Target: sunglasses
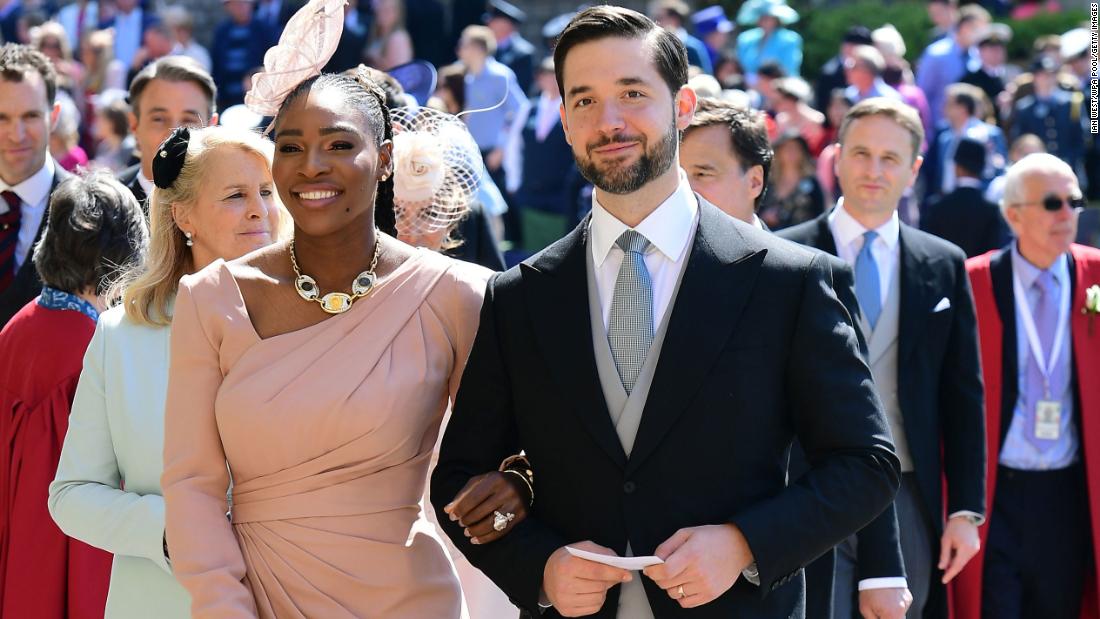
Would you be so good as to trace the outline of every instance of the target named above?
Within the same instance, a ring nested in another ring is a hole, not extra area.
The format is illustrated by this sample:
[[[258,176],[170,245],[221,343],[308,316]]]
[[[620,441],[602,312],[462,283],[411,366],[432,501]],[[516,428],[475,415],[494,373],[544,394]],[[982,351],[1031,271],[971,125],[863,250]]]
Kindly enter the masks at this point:
[[[1064,205],[1068,205],[1071,211],[1074,210],[1082,209],[1088,204],[1084,197],[1077,197],[1063,198],[1053,194],[1045,196],[1041,201],[1025,202],[1016,203],[1020,205],[1035,204],[1040,204],[1046,211],[1055,212],[1061,210]]]

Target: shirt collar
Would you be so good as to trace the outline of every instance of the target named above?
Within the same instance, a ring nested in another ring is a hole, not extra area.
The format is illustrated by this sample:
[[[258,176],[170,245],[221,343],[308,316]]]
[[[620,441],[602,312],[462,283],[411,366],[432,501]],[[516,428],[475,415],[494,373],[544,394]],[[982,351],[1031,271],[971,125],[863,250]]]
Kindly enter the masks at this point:
[[[1044,271],[1030,262],[1019,253],[1018,242],[1013,242],[1011,249],[1013,271],[1019,278],[1021,284],[1025,291],[1029,289]],[[1059,285],[1063,285],[1069,281],[1068,262],[1066,255],[1062,253],[1048,270],[1053,274]]]
[[[137,177],[138,182],[147,197],[151,197],[155,186],[153,182],[145,177],[143,170],[139,169]]]
[[[43,167],[34,174],[20,183],[12,186],[0,179],[0,191],[13,191],[25,205],[37,205],[45,201],[51,190],[54,175],[55,167],[52,157],[47,156]]]
[[[829,221],[840,245],[847,247],[851,246],[856,240],[869,230],[849,214],[844,207],[844,201],[843,197],[838,200],[836,208],[828,216]],[[900,231],[899,218],[896,209],[887,222],[875,229],[880,239],[884,242],[889,250],[893,251],[898,243]]]
[[[697,200],[689,185],[685,173],[681,170],[679,174],[679,185],[675,191],[634,229],[648,239],[652,245],[671,261],[678,261],[688,244],[698,208]],[[603,264],[619,236],[630,228],[601,206],[593,193],[590,232],[594,260],[597,267]]]

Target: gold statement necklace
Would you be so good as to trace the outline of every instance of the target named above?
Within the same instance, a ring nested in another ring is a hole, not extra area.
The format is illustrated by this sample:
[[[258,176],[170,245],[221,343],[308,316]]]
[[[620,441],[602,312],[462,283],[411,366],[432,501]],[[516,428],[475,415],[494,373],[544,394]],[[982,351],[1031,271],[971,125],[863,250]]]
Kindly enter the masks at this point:
[[[294,245],[294,239],[290,241],[289,249],[292,268],[296,276],[295,287],[298,293],[304,300],[318,302],[322,309],[329,314],[340,314],[349,310],[355,300],[367,295],[371,292],[375,285],[376,281],[375,269],[379,258],[379,238],[376,234],[373,255],[369,268],[358,275],[353,281],[351,287],[352,291],[351,295],[341,292],[333,292],[320,296],[319,288],[315,280],[308,275],[302,274],[296,260]]]

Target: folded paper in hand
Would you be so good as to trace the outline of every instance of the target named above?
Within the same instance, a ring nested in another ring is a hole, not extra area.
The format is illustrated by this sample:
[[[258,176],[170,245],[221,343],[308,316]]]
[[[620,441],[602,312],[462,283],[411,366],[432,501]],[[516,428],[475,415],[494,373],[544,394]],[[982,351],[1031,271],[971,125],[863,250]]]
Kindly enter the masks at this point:
[[[604,555],[565,546],[568,553],[579,558],[607,565],[614,567],[633,571],[640,570],[653,565],[657,565],[665,563],[662,559],[656,556],[626,557]]]

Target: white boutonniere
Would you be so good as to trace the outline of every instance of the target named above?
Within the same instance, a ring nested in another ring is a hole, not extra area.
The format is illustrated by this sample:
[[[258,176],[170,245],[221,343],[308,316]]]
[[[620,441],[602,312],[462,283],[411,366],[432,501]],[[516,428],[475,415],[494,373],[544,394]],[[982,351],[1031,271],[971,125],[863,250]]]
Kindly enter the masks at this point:
[[[1089,334],[1092,335],[1093,322],[1095,318],[1100,312],[1100,285],[1093,285],[1086,290],[1086,296],[1085,305],[1082,309],[1082,313],[1089,315]]]

